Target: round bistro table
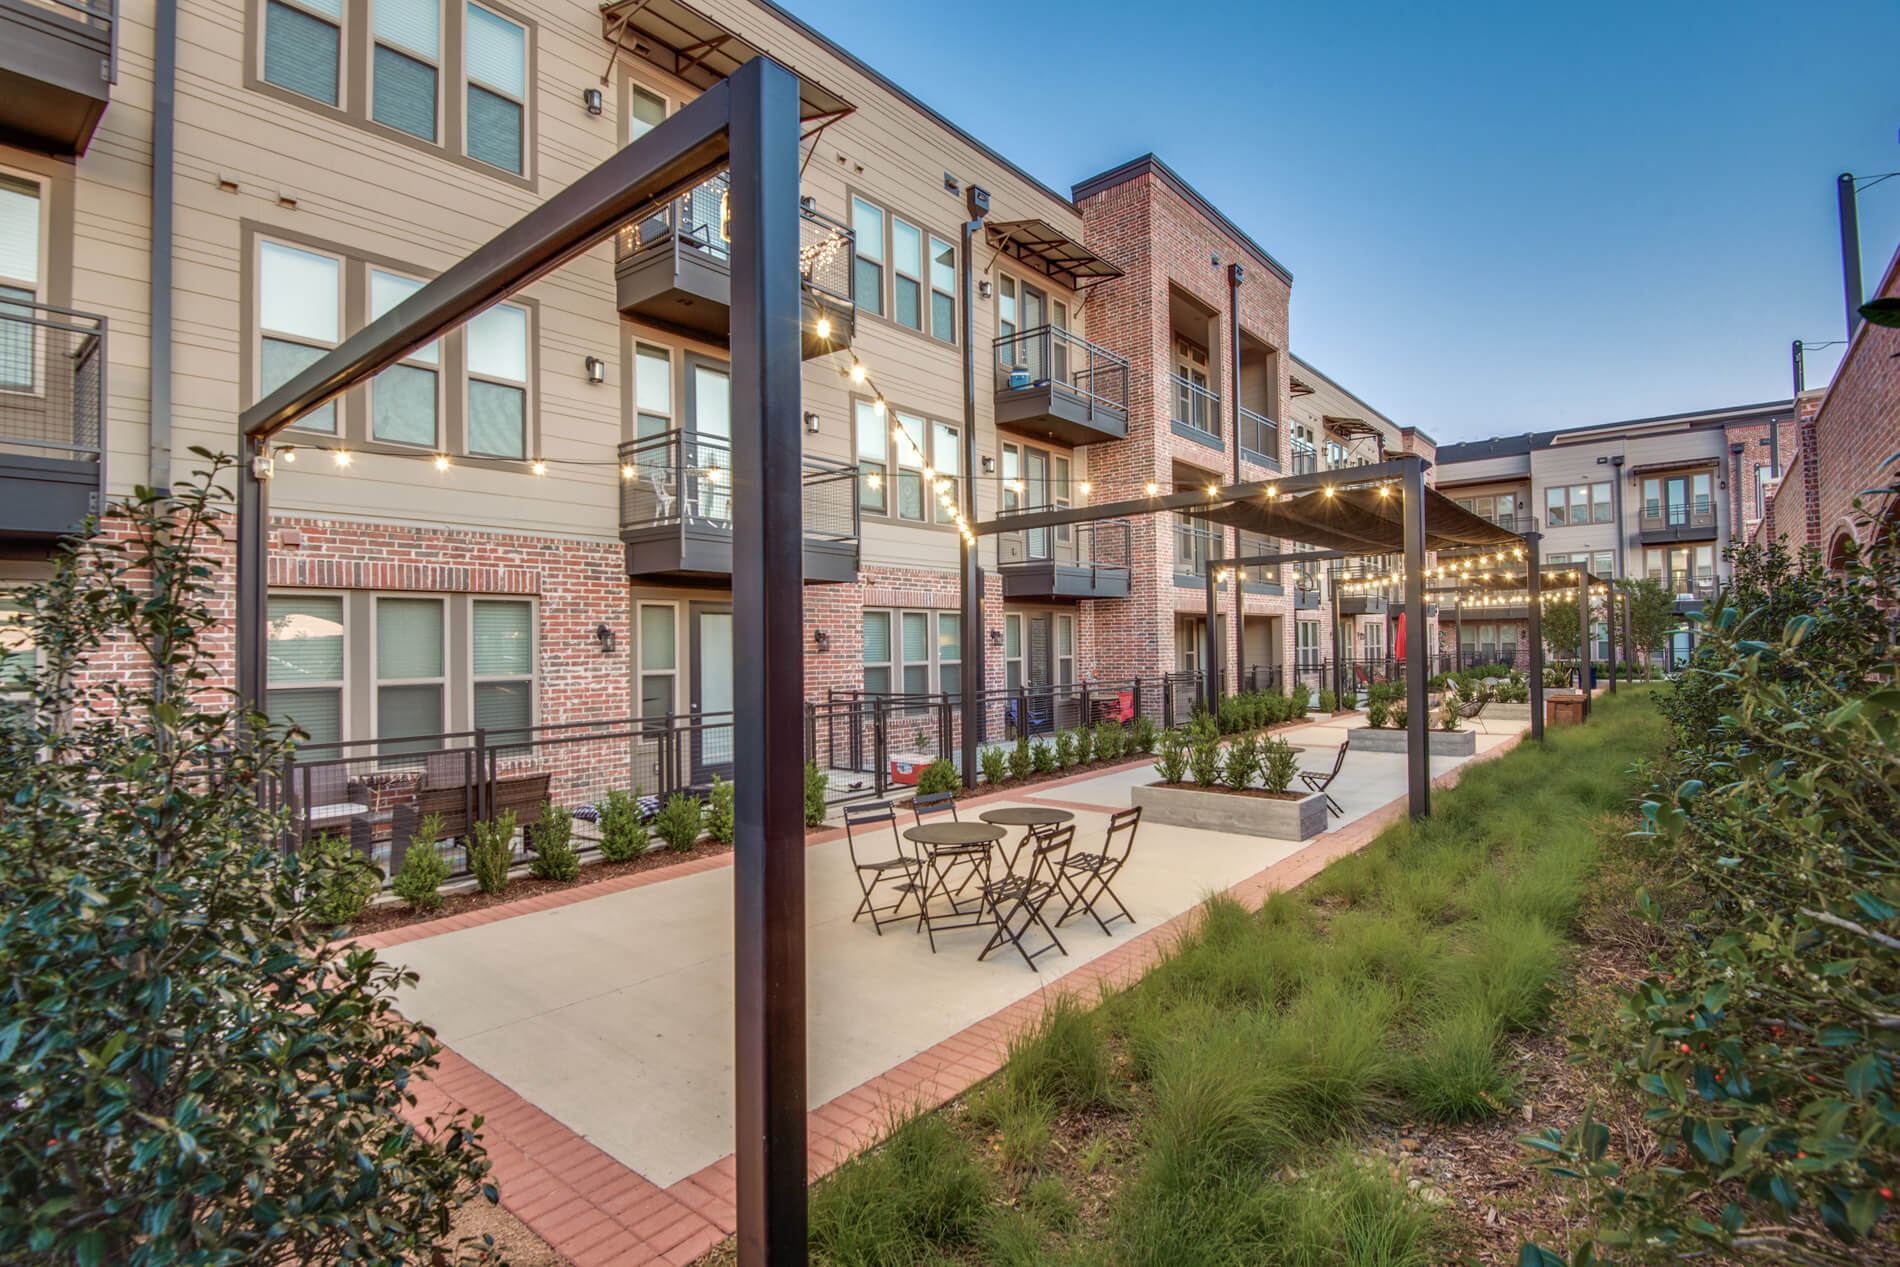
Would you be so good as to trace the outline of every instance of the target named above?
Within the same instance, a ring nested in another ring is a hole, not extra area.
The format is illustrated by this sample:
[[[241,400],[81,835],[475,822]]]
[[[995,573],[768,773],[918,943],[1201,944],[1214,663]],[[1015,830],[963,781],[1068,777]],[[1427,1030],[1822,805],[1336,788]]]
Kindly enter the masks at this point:
[[[928,876],[920,907],[920,921],[930,936],[934,954],[934,932],[988,925],[990,921],[983,894],[990,881],[990,851],[1006,834],[1002,827],[979,822],[971,823],[952,821],[919,824],[903,830],[904,837],[922,847],[924,863]],[[939,895],[949,905],[949,915],[943,918],[930,913],[930,902]],[[958,897],[974,878],[978,883],[978,894],[973,900]]]
[[[1022,827],[1025,833],[1009,857],[1007,868],[1012,873],[1025,845],[1038,828],[1053,827],[1072,821],[1076,815],[1071,811],[1054,807],[1025,806],[1011,806],[983,811],[978,817],[985,822],[1002,827]]]

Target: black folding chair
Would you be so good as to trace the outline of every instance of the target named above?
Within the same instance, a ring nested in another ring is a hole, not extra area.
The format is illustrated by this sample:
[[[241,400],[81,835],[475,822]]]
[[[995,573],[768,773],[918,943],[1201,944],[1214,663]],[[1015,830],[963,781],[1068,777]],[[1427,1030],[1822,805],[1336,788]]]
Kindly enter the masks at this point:
[[[847,805],[844,815],[848,847],[863,897],[853,917],[853,923],[865,913],[870,913],[879,936],[883,924],[916,917],[898,914],[907,899],[915,899],[922,907],[921,860],[907,854],[897,830],[897,816],[891,801]],[[889,857],[866,858],[860,855],[860,843],[867,847],[882,835],[881,829],[887,826],[895,853]],[[897,891],[896,901],[880,907],[873,900],[880,887]]]
[[[1298,776],[1310,791],[1326,794],[1326,803],[1330,812],[1335,816],[1341,816],[1344,812],[1328,791],[1329,786],[1338,776],[1342,768],[1350,744],[1343,742],[1339,747],[1334,764],[1331,770],[1323,775],[1313,772],[1301,771]]]
[[[1106,934],[1110,933],[1109,924],[1122,918],[1134,924],[1132,915],[1111,888],[1111,883],[1130,857],[1142,810],[1140,805],[1111,815],[1102,851],[1089,853],[1069,853],[1058,875],[1065,892],[1065,909],[1056,922],[1057,928],[1078,913],[1087,912]],[[1117,911],[1104,920],[1096,907],[1101,902],[1113,903]]]
[[[956,810],[956,798],[953,792],[938,792],[913,797],[910,804],[917,825],[922,825],[927,817],[934,817],[947,811],[953,821],[959,821]]]
[[[1036,971],[1035,959],[1051,950],[1067,953],[1041,911],[1050,898],[1061,895],[1060,877],[1074,838],[1074,828],[1071,823],[1036,841],[1029,869],[1025,875],[1007,875],[984,884],[983,897],[997,928],[979,956],[980,961],[1006,942],[1014,946],[1029,967]],[[1030,952],[1023,941],[1036,927],[1049,937],[1049,944]]]

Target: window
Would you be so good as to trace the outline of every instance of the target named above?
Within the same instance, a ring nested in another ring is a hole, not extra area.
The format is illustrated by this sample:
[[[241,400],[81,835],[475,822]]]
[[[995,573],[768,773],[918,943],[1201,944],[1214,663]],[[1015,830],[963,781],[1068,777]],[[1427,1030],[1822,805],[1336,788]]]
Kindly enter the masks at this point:
[[[471,454],[524,460],[528,455],[526,416],[528,370],[528,314],[525,308],[504,304],[493,307],[470,320],[466,327],[468,375],[468,449]]]
[[[938,525],[954,523],[960,492],[957,481],[960,474],[960,428],[941,423],[933,423],[931,433],[931,453],[937,487],[935,491],[937,505],[935,514]]]
[[[438,385],[439,343],[433,343],[376,376],[371,387],[371,434],[375,440],[435,448],[438,444]],[[422,287],[423,283],[380,270],[370,269],[370,313],[372,321],[385,314]]]
[[[920,417],[899,412],[895,414],[898,429],[903,433],[896,440],[898,479],[896,510],[900,518],[918,521],[926,520],[923,470],[928,464],[926,447],[929,442],[929,425]]]
[[[641,718],[648,720],[662,718],[672,713],[676,696],[677,654],[675,605],[642,603],[639,608]]]
[[[1592,523],[1611,523],[1614,517],[1611,483],[1606,482],[1546,488],[1545,527],[1580,526]]]
[[[1301,669],[1310,669],[1318,667],[1321,662],[1320,645],[1320,623],[1316,621],[1297,621],[1296,626],[1296,666]]]
[[[375,662],[377,733],[382,738],[412,739],[439,734],[444,728],[444,604],[440,599],[379,597],[375,601]],[[384,754],[426,750],[432,745],[426,741],[409,744],[382,744]]]
[[[904,612],[900,615],[902,675],[902,689],[905,694],[929,694],[931,645],[929,633],[930,612]]]
[[[1074,617],[1066,613],[1056,613],[1055,618],[1055,683],[1068,684],[1075,682],[1074,669]]]
[[[863,613],[863,680],[866,693],[881,694],[927,695],[960,690],[960,633],[957,612],[867,609]]]
[[[269,596],[267,604],[267,710],[274,723],[297,726],[308,734],[310,744],[335,744],[343,738],[343,699],[345,671],[343,597],[298,594]]]
[[[638,86],[630,86],[631,98],[629,113],[629,142],[636,140],[648,133],[664,119],[666,114],[666,103],[662,98]]]
[[[371,116],[377,121],[433,143],[437,138],[437,91],[440,57],[440,19],[438,0],[373,0],[373,99]]]
[[[882,210],[858,198],[853,198],[851,219],[855,237],[854,276],[854,301],[857,309],[881,315],[883,311],[884,218]]]
[[[957,507],[957,479],[961,472],[960,428],[905,412],[891,411],[889,426],[877,403],[861,401],[855,403],[856,451],[861,478],[859,484],[862,510],[891,515],[918,523],[953,523]]]
[[[1004,339],[1012,338],[1018,331],[1017,293],[1015,279],[1007,275],[1001,275],[998,285],[998,336]],[[1019,353],[1013,352],[1009,354],[1014,359]]]
[[[890,665],[892,650],[891,627],[891,612],[866,610],[864,614],[862,647],[863,671],[863,688],[866,693],[887,694],[891,691],[892,675]]]
[[[664,434],[672,428],[671,388],[672,380],[670,353],[665,349],[642,344],[635,347],[635,439],[646,439]]]
[[[875,402],[859,401],[855,406],[857,455],[860,474],[860,505],[863,510],[884,514],[887,510],[888,456],[889,438],[885,430],[882,411]]]
[[[915,330],[923,329],[921,266],[922,236],[917,228],[899,219],[892,218],[892,262],[894,275],[893,314],[897,322]]]
[[[472,604],[472,638],[473,718],[476,728],[499,731],[524,730],[533,724],[534,666],[534,604],[525,600],[475,600]]]
[[[0,590],[0,720],[30,709],[34,684],[38,669],[38,658],[32,632],[27,626],[28,604],[20,597]]]
[[[1347,450],[1345,446],[1332,439],[1325,442],[1325,458],[1327,469],[1334,469],[1344,467],[1347,463]]]
[[[1017,613],[1007,613],[1004,618],[1005,638],[1004,651],[1005,655],[1006,689],[1013,691],[1018,689],[1024,684],[1023,661],[1022,616]]]
[[[467,86],[467,152],[470,157],[520,175],[523,169],[523,124],[526,95],[526,28],[472,3],[467,8],[465,51]]]
[[[341,261],[335,257],[267,241],[259,243],[259,396],[268,395],[337,344],[339,339],[341,300]],[[337,434],[336,404],[332,401],[297,422],[295,428]]]
[[[1592,573],[1599,577],[1611,577],[1614,566],[1614,551],[1598,551],[1594,553],[1591,569]]]
[[[269,82],[335,107],[339,101],[342,0],[266,0],[264,17],[263,78]]]
[[[954,246],[933,236],[930,240],[931,334],[938,339],[952,343],[957,342],[956,319],[957,270]]]
[[[0,173],[0,390],[33,391],[36,385],[36,330],[30,305],[37,301],[40,274],[42,217],[40,187],[36,182]],[[25,320],[7,320],[8,316]]]
[[[939,612],[937,616],[938,638],[937,652],[939,669],[939,689],[946,694],[958,694],[961,689],[960,666],[960,612]]]

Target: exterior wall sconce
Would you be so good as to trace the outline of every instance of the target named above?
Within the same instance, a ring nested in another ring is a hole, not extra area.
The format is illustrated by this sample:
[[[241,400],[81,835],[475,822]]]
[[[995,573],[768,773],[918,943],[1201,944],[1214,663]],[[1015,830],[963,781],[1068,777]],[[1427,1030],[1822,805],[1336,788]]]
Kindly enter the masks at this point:
[[[594,116],[600,116],[603,112],[603,94],[599,88],[588,88],[583,91],[583,101],[588,114]]]
[[[989,299],[992,295],[992,284],[988,281],[979,281],[978,286],[979,294],[982,299]]]
[[[992,628],[989,633],[991,646],[1001,646],[1003,642],[1003,632],[999,629]]]
[[[820,653],[829,650],[830,637],[827,631],[821,628],[813,630],[813,641],[816,648]]]
[[[600,647],[602,654],[612,654],[615,649],[615,637],[613,631],[603,623],[598,625],[594,633],[596,640]]]
[[[983,470],[986,474],[994,473],[996,466],[995,457],[986,455],[981,458]]]
[[[604,384],[606,367],[604,360],[589,355],[583,360],[587,382],[596,385]]]
[[[818,434],[820,427],[820,415],[816,412],[805,412],[804,417],[807,432],[811,434]]]

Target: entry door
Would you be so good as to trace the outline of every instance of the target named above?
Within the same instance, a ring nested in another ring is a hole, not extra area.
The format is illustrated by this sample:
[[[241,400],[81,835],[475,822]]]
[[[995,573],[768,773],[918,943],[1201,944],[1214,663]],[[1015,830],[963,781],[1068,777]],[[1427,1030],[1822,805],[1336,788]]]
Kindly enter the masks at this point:
[[[731,607],[694,604],[691,613],[691,650],[693,663],[690,708],[698,724],[691,734],[691,781],[696,784],[710,781],[715,774],[730,779],[733,766],[733,652]]]
[[[1033,332],[1048,325],[1048,302],[1045,293],[1026,283],[1022,287],[1022,324],[1025,332]],[[1049,335],[1045,332],[1027,337],[1024,360],[1028,367],[1032,383],[1049,377],[1047,350]]]
[[[1670,477],[1665,480],[1665,490],[1666,524],[1670,526],[1684,525],[1690,523],[1690,512],[1689,481],[1686,476]]]

